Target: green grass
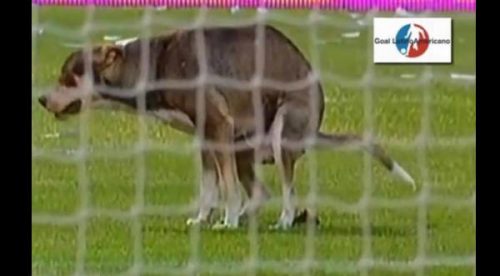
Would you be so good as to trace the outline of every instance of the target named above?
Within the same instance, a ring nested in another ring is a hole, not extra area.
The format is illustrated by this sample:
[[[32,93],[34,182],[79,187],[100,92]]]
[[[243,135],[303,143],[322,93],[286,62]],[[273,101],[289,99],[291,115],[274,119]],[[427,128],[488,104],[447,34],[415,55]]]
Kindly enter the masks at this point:
[[[276,20],[271,22],[291,37],[309,58],[315,49],[320,58],[313,63],[324,73],[336,75],[337,79],[325,81],[324,85],[328,100],[323,130],[342,132],[363,132],[366,118],[372,119],[374,133],[388,149],[417,179],[420,192],[424,183],[429,186],[433,201],[424,209],[409,205],[393,208],[381,206],[368,209],[370,240],[366,240],[363,213],[336,208],[340,204],[357,204],[365,191],[364,176],[366,172],[362,154],[350,152],[315,152],[317,171],[308,171],[311,159],[303,158],[299,165],[296,182],[302,203],[308,194],[311,173],[316,173],[319,193],[329,204],[319,207],[322,224],[310,241],[306,229],[301,228],[286,232],[266,230],[279,214],[279,205],[272,204],[259,216],[258,243],[252,243],[247,226],[236,231],[219,233],[203,228],[198,240],[184,223],[188,213],[168,212],[195,202],[197,187],[196,154],[180,149],[179,144],[187,145],[191,139],[154,121],[147,121],[147,140],[171,148],[144,153],[144,200],[146,207],[165,211],[141,215],[137,221],[124,217],[97,216],[89,218],[84,233],[76,223],[36,223],[42,214],[61,217],[77,215],[86,201],[80,181],[88,181],[88,206],[92,209],[127,213],[136,203],[140,162],[139,155],[129,155],[140,138],[139,123],[135,116],[112,112],[91,112],[85,125],[77,118],[63,123],[56,121],[33,101],[32,106],[33,149],[32,208],[34,218],[32,243],[33,271],[34,275],[68,275],[75,272],[78,259],[83,260],[85,272],[92,275],[112,275],[127,272],[135,262],[143,264],[146,272],[157,272],[161,275],[180,273],[189,265],[190,259],[196,257],[205,276],[227,273],[246,274],[245,262],[249,260],[250,253],[255,252],[262,265],[258,270],[258,275],[272,275],[305,274],[300,265],[308,251],[308,240],[314,248],[315,265],[309,272],[315,275],[343,275],[362,272],[357,264],[364,252],[370,251],[374,259],[395,264],[413,261],[421,249],[434,264],[423,269],[424,275],[472,275],[475,268],[457,261],[475,254],[475,209],[473,205],[449,206],[439,199],[443,197],[459,200],[469,200],[475,191],[475,142],[452,145],[455,139],[470,138],[475,136],[475,86],[449,79],[450,72],[475,74],[475,20],[454,15],[454,64],[429,66],[435,78],[424,85],[417,82],[424,70],[424,65],[373,65],[371,61],[370,28],[360,28],[360,37],[353,39],[342,38],[341,33],[356,30],[356,23],[346,13],[324,13],[339,26],[320,25],[317,29],[319,44],[315,48],[306,24],[292,26]],[[80,43],[82,39],[78,32],[86,18],[85,10],[75,9],[43,8],[36,13],[39,24],[60,27],[65,32],[54,32],[47,26],[33,45],[33,100],[55,81],[61,64],[70,50],[62,43]],[[109,28],[92,32],[93,41],[100,41],[105,34],[128,36],[137,36],[143,12],[139,10],[96,10],[92,22],[114,24]],[[381,200],[414,201],[419,194],[395,180],[376,163],[368,167],[371,174],[372,197]],[[164,21],[188,23],[197,17],[195,10],[152,12],[154,33],[172,28]],[[82,141],[79,132],[87,126],[89,131],[87,143],[91,154],[87,162],[79,163],[63,158],[79,147]],[[370,267],[368,275],[414,275],[417,270],[407,266],[399,267],[395,265]],[[250,11],[231,16],[227,11],[213,11],[208,14],[208,20],[242,21],[255,15]],[[265,167],[264,178],[279,203],[281,187],[274,169]],[[372,68],[375,83],[382,79],[392,79],[385,85],[373,85],[367,90],[355,85],[368,70]],[[423,148],[408,146],[426,128],[436,143]],[[308,19],[305,11],[279,11],[271,14],[303,22]],[[366,91],[372,92],[373,105],[369,114],[365,113]],[[416,80],[401,79],[400,74],[416,74]],[[426,105],[424,101],[424,90],[430,95]],[[418,239],[422,235],[426,236],[425,241]],[[84,240],[85,250],[80,248]]]

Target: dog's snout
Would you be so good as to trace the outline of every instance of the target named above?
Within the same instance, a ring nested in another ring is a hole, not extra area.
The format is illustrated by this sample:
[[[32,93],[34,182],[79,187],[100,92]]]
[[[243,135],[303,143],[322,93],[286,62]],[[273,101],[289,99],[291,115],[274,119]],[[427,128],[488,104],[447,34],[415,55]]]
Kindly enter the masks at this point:
[[[40,96],[38,100],[40,104],[44,107],[46,107],[47,101],[47,97],[45,96]]]

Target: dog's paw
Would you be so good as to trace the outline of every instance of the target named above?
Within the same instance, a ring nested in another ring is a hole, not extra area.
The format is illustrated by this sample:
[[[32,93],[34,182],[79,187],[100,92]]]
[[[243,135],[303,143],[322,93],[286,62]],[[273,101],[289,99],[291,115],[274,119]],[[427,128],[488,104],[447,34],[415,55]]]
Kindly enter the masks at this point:
[[[271,230],[287,230],[293,227],[297,226],[301,224],[307,224],[308,222],[312,222],[315,226],[319,226],[320,222],[319,218],[315,215],[311,214],[307,209],[305,209],[301,211],[296,213],[293,218],[287,217],[289,216],[284,216],[282,215],[277,223],[271,226],[270,227]]]
[[[294,220],[293,218],[292,226],[295,226],[300,224],[304,224],[310,222],[314,223],[315,226],[319,226],[320,225],[320,221],[318,217],[319,216],[313,215],[306,209],[303,210],[295,215]]]
[[[186,225],[189,226],[197,225],[201,225],[206,223],[206,220],[205,220],[198,218],[190,218],[186,220]]]
[[[289,229],[293,226],[294,216],[294,211],[283,210],[276,224],[275,224],[271,226],[270,227],[271,230],[285,230]]]
[[[247,213],[241,213],[239,216],[239,223],[242,224],[248,223],[249,219],[249,214]]]
[[[270,226],[269,227],[270,230],[287,230],[291,228],[293,226],[291,221],[285,220],[281,218],[280,218],[277,223],[274,224]]]
[[[290,224],[285,224],[281,222],[279,222],[269,226],[269,229],[272,230],[287,230],[291,228],[293,226]]]
[[[238,225],[234,225],[221,222],[219,222],[212,225],[212,230],[220,231],[223,230],[233,230],[238,228]]]

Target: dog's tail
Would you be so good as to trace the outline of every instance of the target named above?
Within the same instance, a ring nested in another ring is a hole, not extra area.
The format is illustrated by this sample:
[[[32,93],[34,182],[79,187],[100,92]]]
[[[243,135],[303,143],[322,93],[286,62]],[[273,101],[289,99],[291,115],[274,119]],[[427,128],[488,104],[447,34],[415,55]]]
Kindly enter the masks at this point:
[[[366,143],[360,136],[347,134],[327,134],[318,132],[317,137],[317,142],[316,147],[324,148],[325,147],[333,149],[350,147],[356,149],[362,149],[366,151],[379,161],[395,176],[412,185],[413,189],[416,189],[415,181],[408,173],[383,150],[381,146],[375,143]]]

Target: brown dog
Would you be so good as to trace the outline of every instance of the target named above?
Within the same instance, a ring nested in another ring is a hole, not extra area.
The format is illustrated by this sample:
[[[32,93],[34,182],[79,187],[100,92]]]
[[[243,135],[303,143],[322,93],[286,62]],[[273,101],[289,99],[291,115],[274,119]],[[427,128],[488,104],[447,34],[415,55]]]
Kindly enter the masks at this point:
[[[125,45],[105,45],[93,48],[88,54],[83,50],[72,53],[63,65],[58,87],[51,93],[39,99],[40,103],[59,119],[105,103],[116,103],[135,112],[151,115],[171,124],[179,130],[195,134],[202,142],[201,154],[203,169],[200,209],[197,217],[187,223],[199,223],[207,220],[218,199],[218,184],[224,197],[225,209],[224,222],[215,227],[238,227],[242,202],[238,182],[242,184],[250,199],[247,211],[255,211],[267,197],[266,188],[256,179],[254,166],[259,163],[276,164],[282,181],[283,193],[283,210],[276,226],[286,228],[292,225],[296,214],[295,194],[293,183],[295,163],[310,146],[324,146],[332,148],[343,146],[354,146],[367,150],[388,169],[408,182],[414,183],[413,179],[376,144],[363,141],[360,137],[353,135],[332,135],[319,132],[324,112],[324,100],[323,91],[308,62],[295,45],[279,31],[272,27],[259,25],[242,27],[215,27],[199,29],[181,30],[167,35],[133,41]]]

